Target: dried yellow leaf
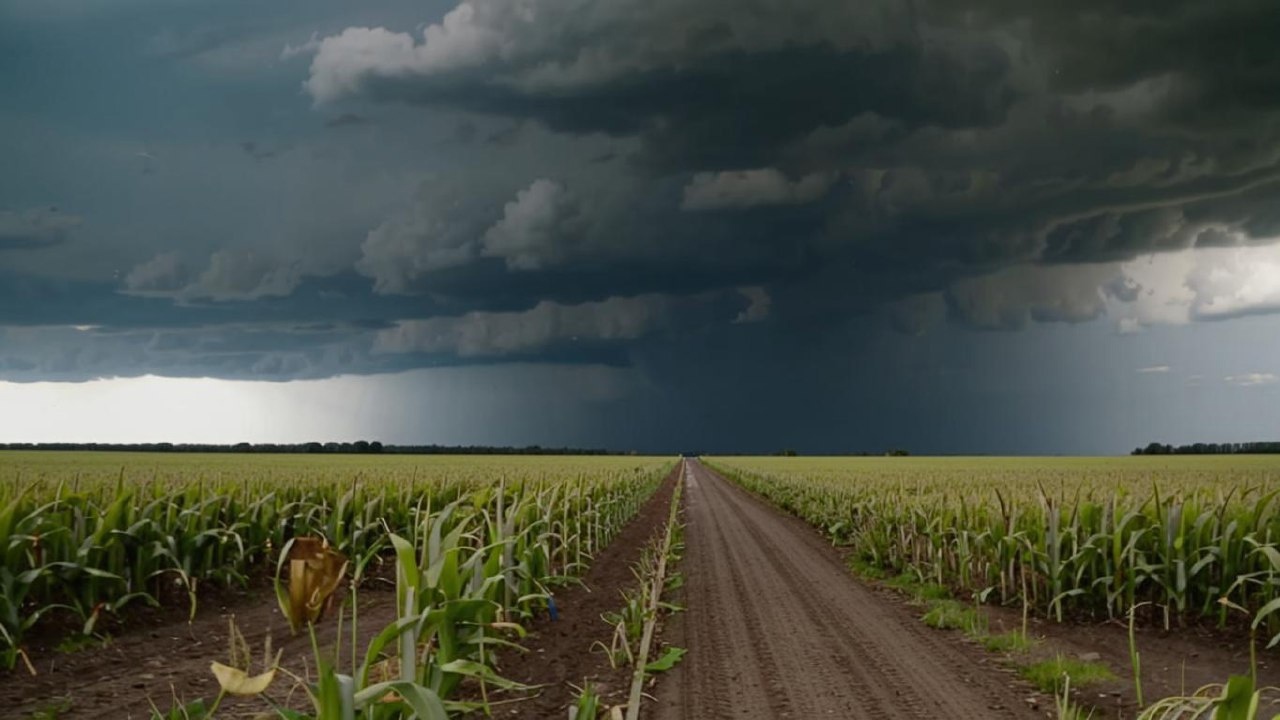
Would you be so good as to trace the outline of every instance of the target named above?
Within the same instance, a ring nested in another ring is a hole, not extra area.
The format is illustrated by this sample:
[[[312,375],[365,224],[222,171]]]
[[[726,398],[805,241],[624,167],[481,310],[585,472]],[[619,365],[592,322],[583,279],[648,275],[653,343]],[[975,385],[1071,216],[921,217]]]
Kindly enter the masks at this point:
[[[226,692],[233,695],[248,696],[260,695],[267,689],[273,680],[276,673],[276,668],[250,678],[245,671],[215,662],[211,663],[211,669],[221,688]]]
[[[330,603],[332,595],[344,577],[347,567],[347,560],[342,554],[331,548],[323,538],[299,537],[294,539],[289,555],[289,620],[295,632],[305,623],[316,623]]]

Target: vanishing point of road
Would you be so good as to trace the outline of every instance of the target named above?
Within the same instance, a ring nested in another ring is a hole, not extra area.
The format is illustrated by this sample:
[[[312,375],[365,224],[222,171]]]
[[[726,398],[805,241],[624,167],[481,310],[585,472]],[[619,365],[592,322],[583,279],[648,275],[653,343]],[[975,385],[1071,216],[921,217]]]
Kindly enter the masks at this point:
[[[683,461],[686,505],[685,555],[682,564],[686,612],[674,616],[666,633],[666,641],[689,650],[681,664],[658,683],[657,703],[644,713],[658,720],[691,720],[801,718],[1037,718],[1010,672],[984,660],[981,651],[926,626],[895,603],[858,582],[843,565],[837,552],[813,530],[738,488],[694,460]]]

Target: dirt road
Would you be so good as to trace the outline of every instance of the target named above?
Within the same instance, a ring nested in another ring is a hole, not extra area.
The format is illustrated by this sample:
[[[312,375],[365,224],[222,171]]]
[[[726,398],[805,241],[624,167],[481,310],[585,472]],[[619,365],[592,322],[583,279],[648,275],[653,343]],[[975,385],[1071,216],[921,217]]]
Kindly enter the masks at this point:
[[[925,625],[851,577],[835,551],[814,532],[691,460],[686,464],[685,604],[687,609],[668,630],[665,641],[689,650],[682,664],[658,684],[658,704],[645,714],[660,720],[710,720],[718,718],[1032,718],[1044,716],[1025,705],[1029,692],[1019,687],[1009,672],[987,663],[981,652]]]

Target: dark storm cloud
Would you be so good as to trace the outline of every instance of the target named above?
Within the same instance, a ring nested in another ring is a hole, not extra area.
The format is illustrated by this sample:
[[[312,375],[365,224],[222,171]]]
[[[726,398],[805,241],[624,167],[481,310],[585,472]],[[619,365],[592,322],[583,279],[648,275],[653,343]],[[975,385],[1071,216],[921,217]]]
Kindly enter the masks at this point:
[[[373,334],[365,329],[339,326],[325,332],[300,332],[291,327],[257,323],[252,325],[222,324],[215,326],[156,330],[144,329],[117,329],[110,331],[88,327],[49,327],[9,328],[0,337],[0,365],[8,369],[5,379],[19,382],[49,380],[79,382],[106,377],[131,377],[150,374],[178,377],[213,377],[280,380],[332,377],[338,374],[392,372],[416,366],[396,356],[370,356],[368,349]]]
[[[1280,100],[1272,90],[1280,80],[1280,63],[1271,40],[1280,29],[1280,17],[1272,4],[1262,0],[1229,0],[1215,3],[1181,0],[1162,2],[1116,3],[1094,0],[1066,5],[1048,2],[1022,3],[1000,0],[956,5],[937,3],[926,7],[951,22],[976,16],[997,25],[1020,20],[1030,21],[1031,38],[1050,53],[1053,87],[1069,93],[1101,88],[1120,88],[1140,79],[1167,74],[1176,74],[1183,85],[1181,112],[1207,121],[1223,107],[1278,107]],[[1201,107],[1201,112],[1191,112],[1193,102]]]
[[[321,101],[357,94],[373,99],[458,107],[483,113],[540,120],[554,130],[573,133],[643,134],[647,163],[659,168],[753,167],[776,161],[778,147],[820,126],[837,125],[868,111],[892,117],[912,128],[923,126],[966,127],[1000,123],[1017,92],[1007,81],[1010,61],[1003,48],[982,38],[968,39],[954,33],[924,41],[909,23],[903,6],[882,8],[891,18],[880,32],[851,27],[848,15],[858,15],[830,2],[813,14],[843,18],[847,37],[822,37],[833,32],[799,20],[768,29],[764,25],[786,8],[772,3],[735,36],[730,16],[744,13],[737,6],[705,1],[700,19],[685,18],[679,8],[661,2],[647,11],[652,17],[641,30],[657,37],[621,39],[636,29],[620,25],[578,29],[562,43],[537,37],[552,31],[540,23],[516,29],[515,8],[480,2],[472,12],[456,11],[458,29],[440,33],[441,54],[415,56],[409,37],[352,30],[322,42],[307,87]],[[488,38],[467,39],[465,33],[513,33],[509,40],[526,51],[514,62],[483,46]],[[567,13],[567,3],[543,2],[544,10]],[[654,40],[655,47],[639,47],[644,40]],[[516,31],[536,36],[527,40]]]
[[[603,301],[568,305],[545,301],[524,311],[472,312],[391,323],[364,321],[302,325],[277,324],[257,318],[165,329],[84,326],[12,326],[0,333],[0,367],[12,381],[54,380],[78,382],[97,378],[157,374],[179,377],[219,376],[228,378],[288,380],[398,372],[411,368],[500,363],[602,364],[619,367],[630,365],[628,345],[691,332],[710,324],[725,324],[752,309],[749,293],[722,293],[717,295],[616,297]]]
[[[568,134],[604,133],[638,139],[640,152],[629,167],[660,188],[659,177],[684,177],[683,209],[729,208],[712,222],[676,213],[658,214],[663,234],[741,234],[740,247],[750,254],[759,218],[744,211],[758,205],[810,204],[823,221],[770,228],[814,274],[778,288],[780,312],[809,317],[866,309],[920,293],[945,291],[961,309],[953,283],[1020,265],[1118,262],[1146,253],[1269,240],[1277,233],[1280,124],[1274,87],[1280,86],[1280,57],[1270,45],[1280,15],[1266,2],[1150,4],[1124,8],[990,2],[959,9],[947,3],[820,3],[799,14],[788,3],[623,3],[604,12],[580,13],[574,3],[543,0],[528,14],[509,4],[478,0],[460,5],[420,35],[353,28],[320,41],[306,87],[318,103],[358,100],[415,104],[531,121]],[[1020,308],[983,308],[990,317],[1077,321],[1098,316],[1109,294],[1088,271],[1067,271],[1053,286],[1061,297],[1028,298]],[[981,320],[983,326],[1022,327],[1021,320]],[[621,216],[606,216],[601,225],[628,228]]]
[[[472,312],[458,316],[406,321],[378,334],[375,351],[390,353],[418,352],[452,354],[461,357],[487,357],[517,354],[573,343],[591,344],[635,340],[657,333],[689,331],[742,316],[752,298],[748,292],[706,293],[695,296],[652,294],[633,296],[614,296],[604,300],[572,304],[543,301],[528,310],[512,312]]]
[[[825,208],[813,201],[830,182],[801,183],[799,192],[780,203],[750,199],[755,176],[747,173],[747,182],[710,180],[705,184],[730,186],[697,194],[696,211],[684,207],[692,202],[684,178],[617,181],[609,176],[571,182],[541,177],[500,195],[468,193],[468,187],[443,180],[422,184],[412,204],[367,233],[356,269],[370,278],[377,294],[429,295],[481,309],[509,308],[546,299],[564,302],[581,302],[651,292],[682,293],[729,288],[796,276],[813,263],[802,243],[822,228]],[[774,191],[767,181],[762,188],[766,195]]]
[[[663,3],[647,7],[632,26],[574,20],[570,4],[541,3],[542,17],[568,17],[570,32],[550,33],[551,20],[521,24],[507,7],[483,3],[461,6],[412,51],[398,46],[410,37],[348,32],[322,43],[308,84],[314,94],[353,93],[540,119],[554,127],[577,132],[597,130],[641,133],[650,165],[712,170],[778,163],[785,168],[860,170],[859,166],[921,176],[929,183],[970,183],[977,168],[1000,184],[991,190],[1005,195],[1022,185],[1070,187],[1129,172],[1129,182],[1176,180],[1180,164],[1158,156],[1187,151],[1202,165],[1227,170],[1209,138],[1191,144],[1162,137],[1148,117],[1138,127],[1116,118],[1125,98],[1069,103],[1060,93],[1080,86],[1058,81],[1057,55],[1083,46],[1077,33],[1027,49],[1001,35],[1014,12],[996,4],[979,15],[988,27],[929,9],[917,18],[902,4],[884,5],[874,23],[833,3],[816,7],[810,18],[777,22],[778,7],[766,4],[752,14],[711,1],[679,14]],[[943,260],[1036,260],[1035,249],[1008,237],[1000,243],[957,240],[956,218],[935,205],[971,202],[959,224],[973,218],[973,237],[987,235],[1010,215],[1008,207],[990,207],[982,220],[981,198],[955,198],[921,198],[893,221],[874,227],[861,261],[874,263],[882,253],[876,245],[906,246],[928,263],[932,241],[898,242],[899,236],[951,236],[938,242]],[[1064,250],[1051,242],[1043,259],[1095,260],[1078,242]],[[1033,17],[1033,31],[1019,42],[1041,41],[1045,28],[1062,20],[1051,12],[1028,11]],[[354,59],[341,54],[346,50],[390,50],[388,62],[379,66],[377,52]],[[493,54],[486,45],[496,37],[513,41],[511,54]],[[1031,97],[1023,118],[1007,118],[1011,102]],[[1129,247],[1107,248],[1108,256],[1125,256]],[[1236,152],[1257,158],[1260,145]],[[629,38],[616,53],[609,51],[623,35]],[[1125,88],[1114,76],[1103,87]],[[1085,192],[1069,206],[1092,201]],[[1044,225],[1053,217],[1020,220]],[[976,147],[968,128],[981,130]],[[844,234],[862,236],[857,223]],[[1054,241],[1082,233],[1054,233]],[[1238,129],[1236,143],[1250,132]]]
[[[163,326],[173,322],[176,314],[170,302],[131,297],[118,294],[115,283],[71,281],[4,273],[0,275],[0,326],[135,324]]]
[[[110,351],[118,345],[137,347],[140,352],[130,360],[144,369],[161,367],[173,368],[196,362],[211,363],[216,367],[238,368],[238,377],[252,378],[255,373],[264,373],[280,380],[328,376],[346,372],[377,372],[383,368],[394,369],[391,364],[368,357],[365,351],[369,330],[336,324],[323,331],[303,331],[298,328],[257,323],[253,325],[224,325],[212,330],[205,328],[165,330],[152,333],[133,331],[109,333],[91,331],[86,344],[90,347],[99,346],[103,351],[85,358],[83,363],[67,371],[85,377],[124,374],[138,371],[127,366],[111,367],[117,356]]]
[[[352,273],[323,278],[305,278],[291,295],[280,297],[262,297],[252,302],[205,299],[176,303],[168,293],[153,296],[122,293],[117,283],[62,280],[0,273],[0,326],[94,326],[106,329],[193,328],[258,322],[298,325],[319,322],[343,323],[371,330],[386,326],[389,318],[420,317],[448,310],[448,305],[427,297],[384,296],[371,293],[366,280]]]
[[[375,9],[332,3],[278,8],[259,26],[252,6],[167,8],[155,24],[123,32],[148,14],[139,6],[101,19],[113,32],[90,36],[108,69],[131,68],[116,96],[93,63],[76,74],[50,70],[49,86],[0,72],[35,123],[0,112],[0,129],[34,138],[7,151],[20,169],[0,175],[0,193],[20,204],[0,214],[0,324],[29,333],[25,352],[1,357],[8,376],[166,373],[282,378],[382,372],[420,365],[528,361],[634,363],[673,375],[657,346],[705,333],[775,343],[760,326],[780,325],[799,344],[848,333],[853,315],[917,336],[947,322],[970,329],[1019,330],[1040,323],[1085,323],[1145,302],[1155,283],[1127,275],[1118,264],[1149,254],[1264,244],[1280,234],[1280,80],[1280,54],[1272,48],[1280,15],[1267,0],[1115,4],[863,2],[628,0],[598,6],[574,0],[471,0],[455,5],[392,2]],[[1202,263],[1186,283],[1179,322],[1271,311],[1276,303],[1208,280],[1215,268]],[[41,67],[41,38],[76,32],[75,24],[14,46]],[[92,221],[39,209],[45,191]]]

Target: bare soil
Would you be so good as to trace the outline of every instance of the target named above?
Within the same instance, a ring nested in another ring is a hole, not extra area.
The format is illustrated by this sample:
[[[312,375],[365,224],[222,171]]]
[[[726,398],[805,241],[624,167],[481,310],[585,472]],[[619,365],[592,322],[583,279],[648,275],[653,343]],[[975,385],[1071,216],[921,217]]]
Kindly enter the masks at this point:
[[[1191,694],[1205,685],[1225,683],[1230,675],[1248,675],[1250,670],[1248,639],[1235,631],[1222,631],[1202,626],[1165,629],[1161,626],[1136,627],[1135,640],[1140,657],[1142,688],[1146,704],[1161,698]],[[1050,659],[1057,655],[1079,659],[1086,658],[1106,665],[1118,679],[1075,690],[1072,694],[1076,701],[1095,708],[1094,718],[1134,718],[1139,710],[1129,653],[1128,625],[1120,621],[1060,624],[1036,618],[1029,621],[1028,634],[1037,641],[1036,646],[1023,655],[1009,657],[1009,661],[1023,664]],[[1280,664],[1276,651],[1264,651],[1265,637],[1258,647],[1258,678],[1261,686],[1280,687]],[[1012,631],[1021,628],[1021,612],[1013,609],[993,607],[984,609],[992,632]],[[1271,714],[1280,708],[1270,707]]]
[[[219,689],[209,667],[213,661],[229,662],[229,622],[233,620],[247,641],[256,662],[260,662],[269,636],[276,650],[283,650],[282,666],[303,678],[315,664],[309,635],[292,637],[269,584],[258,582],[246,590],[223,593],[218,602],[203,602],[193,623],[187,624],[185,614],[159,613],[148,622],[133,622],[101,647],[89,647],[68,653],[46,647],[32,652],[37,674],[32,676],[22,668],[0,675],[0,718],[28,718],[38,711],[57,711],[55,718],[71,720],[79,718],[150,718],[152,702],[161,709],[202,698],[211,702]],[[375,583],[360,589],[358,625],[362,645],[395,618],[395,597],[388,583]],[[320,647],[333,647],[338,635],[337,613],[332,613],[315,628]],[[252,717],[264,707],[256,700],[251,703],[224,702],[218,717]],[[343,632],[350,636],[350,617],[348,612]],[[278,681],[277,688],[289,685]]]
[[[660,720],[711,720],[719,718],[1043,718],[1025,700],[1035,694],[996,660],[975,647],[922,625],[908,609],[855,581],[843,564],[839,553],[803,522],[785,515],[690,460],[692,472],[686,486],[685,613],[675,616],[666,633],[668,640],[689,650],[682,663],[657,685],[657,700],[645,714]]]
[[[560,619],[539,618],[526,626],[530,633],[520,644],[527,649],[527,653],[505,652],[498,657],[499,672],[503,677],[539,687],[537,691],[519,702],[495,711],[495,716],[563,720],[583,683],[588,680],[607,706],[624,705],[627,699],[632,669],[628,667],[612,668],[604,651],[593,647],[597,641],[608,646],[614,630],[601,617],[604,613],[619,610],[623,604],[622,591],[638,590],[638,582],[631,569],[640,558],[644,548],[661,535],[665,528],[674,489],[681,475],[678,465],[640,512],[594,560],[581,585],[571,585],[555,593]]]

